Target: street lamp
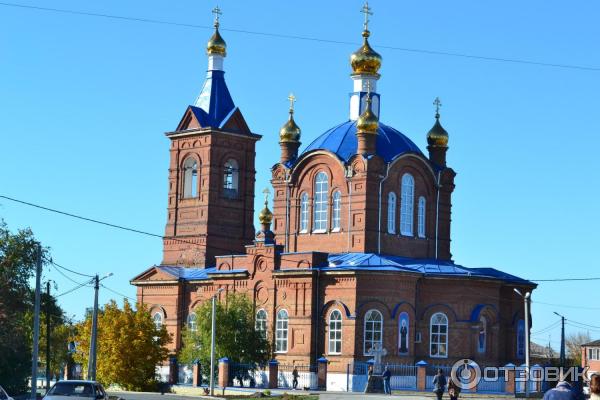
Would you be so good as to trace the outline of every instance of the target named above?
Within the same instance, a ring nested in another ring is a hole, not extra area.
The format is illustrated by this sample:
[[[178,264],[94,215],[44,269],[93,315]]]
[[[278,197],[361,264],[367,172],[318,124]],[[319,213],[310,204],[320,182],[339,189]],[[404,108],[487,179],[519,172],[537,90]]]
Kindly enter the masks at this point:
[[[212,316],[211,339],[211,353],[210,376],[210,395],[214,397],[214,375],[215,353],[215,344],[216,322],[216,299],[219,294],[225,289],[219,288],[216,293],[212,297]]]
[[[513,288],[515,292],[524,299],[525,327],[525,374],[526,378],[525,387],[525,396],[529,398],[529,384],[530,362],[530,332],[529,323],[530,325],[529,316],[529,309],[531,294],[530,292],[527,292],[523,295],[517,288]]]
[[[92,322],[92,333],[90,345],[90,350],[88,362],[88,380],[96,380],[96,376],[97,342],[97,328],[98,306],[98,302],[99,282],[113,275],[112,271],[100,279],[97,273],[92,280],[94,283],[95,294],[94,301],[93,317]]]

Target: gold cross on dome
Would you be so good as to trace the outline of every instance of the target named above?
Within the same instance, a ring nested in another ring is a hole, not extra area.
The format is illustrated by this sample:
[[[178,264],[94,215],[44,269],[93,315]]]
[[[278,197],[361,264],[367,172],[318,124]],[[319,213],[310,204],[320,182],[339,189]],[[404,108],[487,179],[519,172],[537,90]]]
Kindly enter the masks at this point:
[[[367,0],[362,8],[360,12],[364,14],[365,21],[364,22],[364,30],[368,30],[369,16],[369,15],[373,15],[373,13],[371,10],[371,9],[368,4],[368,0]]]
[[[296,98],[293,93],[290,93],[288,97],[288,99],[290,102],[290,110],[293,111],[294,109],[294,103],[296,102]]]
[[[265,198],[265,206],[268,202],[268,198],[270,193],[270,190],[267,188],[266,188],[261,192],[264,194]]]
[[[442,105],[441,101],[440,101],[439,97],[436,97],[433,103],[433,104],[436,108],[436,116],[439,116],[439,110]]]
[[[212,12],[215,18],[214,21],[215,25],[219,25],[219,19],[222,14],[222,12],[218,5],[214,8],[213,8]]]

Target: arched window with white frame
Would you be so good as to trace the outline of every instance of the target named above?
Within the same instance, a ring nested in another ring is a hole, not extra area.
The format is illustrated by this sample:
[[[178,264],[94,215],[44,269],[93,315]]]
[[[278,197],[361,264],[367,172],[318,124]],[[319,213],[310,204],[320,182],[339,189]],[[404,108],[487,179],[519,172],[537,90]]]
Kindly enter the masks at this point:
[[[400,234],[407,236],[413,236],[413,222],[414,214],[413,216],[414,193],[414,177],[410,174],[406,173],[402,176],[401,185],[401,203]]]
[[[332,231],[335,232],[340,231],[341,227],[341,192],[338,190],[336,190],[333,195],[333,202],[332,225]]]
[[[430,320],[430,356],[433,358],[448,358],[448,317],[443,313],[439,312],[434,314],[433,314]]]
[[[393,191],[388,194],[387,227],[388,233],[392,234],[396,234],[396,202],[397,204],[396,195]]]
[[[153,316],[153,321],[156,329],[159,330],[162,328],[163,322],[163,317],[162,313],[158,312],[155,312]]]
[[[324,172],[320,172],[315,176],[314,187],[314,203],[313,210],[314,214],[313,219],[313,233],[323,233],[327,231],[328,219],[328,175]]]
[[[225,162],[224,168],[223,183],[226,196],[231,197],[236,197],[238,193],[239,179],[239,167],[237,161],[233,159],[230,159]]]
[[[288,325],[289,319],[288,314],[286,310],[281,310],[277,313],[276,324],[276,329],[275,352],[278,353],[286,353],[288,350]]]
[[[300,233],[307,233],[309,225],[309,198],[307,193],[303,193],[301,196],[300,213]]]
[[[261,337],[265,339],[267,338],[267,314],[265,310],[264,309],[260,309],[256,314],[255,321],[255,330],[260,333]]]
[[[328,354],[341,354],[342,350],[342,313],[338,310],[333,310],[330,314],[328,323],[329,327]]]
[[[198,197],[198,164],[195,158],[190,156],[184,161],[183,168],[183,197],[187,198]]]
[[[484,353],[486,352],[487,330],[487,321],[486,319],[483,315],[480,319],[480,325],[478,333],[477,348],[479,353]]]
[[[365,314],[364,329],[364,354],[368,356],[370,352],[376,343],[382,344],[383,332],[383,319],[382,315],[379,311],[375,310],[370,310]]]
[[[420,196],[418,202],[418,230],[417,228],[419,238],[425,238],[426,236],[426,200],[424,196]]]
[[[197,315],[193,311],[188,315],[187,322],[187,326],[190,332],[195,332],[197,331]]]

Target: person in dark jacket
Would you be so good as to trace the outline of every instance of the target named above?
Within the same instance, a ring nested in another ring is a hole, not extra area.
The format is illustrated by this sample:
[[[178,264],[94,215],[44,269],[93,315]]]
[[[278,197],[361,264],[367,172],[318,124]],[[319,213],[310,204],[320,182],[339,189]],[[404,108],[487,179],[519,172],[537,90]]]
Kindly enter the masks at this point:
[[[438,369],[438,371],[436,375],[433,380],[433,384],[434,388],[433,390],[436,395],[438,400],[442,400],[443,394],[444,393],[447,382],[446,378],[443,373],[442,369]]]
[[[552,389],[547,391],[544,395],[543,400],[578,400],[578,397],[574,390],[569,382],[561,380],[556,387]]]
[[[451,400],[457,400],[459,396],[461,391],[461,387],[455,383],[454,379],[450,379],[449,383],[448,384],[448,392],[450,399]]]
[[[391,388],[390,384],[391,378],[391,372],[388,367],[389,366],[386,366],[382,376],[383,376],[384,389],[384,393],[390,395],[391,395]]]
[[[299,372],[298,371],[296,366],[294,366],[292,373],[293,380],[292,383],[293,389],[296,390],[298,385]]]
[[[364,393],[370,393],[373,382],[372,375],[373,377],[373,366],[371,365],[370,364],[368,368],[367,379],[367,383],[365,388]]]

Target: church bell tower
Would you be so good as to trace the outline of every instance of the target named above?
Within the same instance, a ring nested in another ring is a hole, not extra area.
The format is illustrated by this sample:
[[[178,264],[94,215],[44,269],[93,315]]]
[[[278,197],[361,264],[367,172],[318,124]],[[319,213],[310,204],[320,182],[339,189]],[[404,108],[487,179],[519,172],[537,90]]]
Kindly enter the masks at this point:
[[[218,7],[213,10],[215,17],[213,34],[207,44],[208,70],[201,92],[194,104],[188,107],[175,131],[165,133],[170,140],[170,151],[168,211],[163,250],[163,265],[173,265],[195,267],[214,267],[215,256],[229,254],[243,253],[245,245],[251,242],[254,237],[253,215],[254,210],[255,158],[255,143],[262,137],[250,131],[239,109],[235,104],[225,82],[223,65],[226,54],[226,44],[219,31],[219,19],[221,12]]]

